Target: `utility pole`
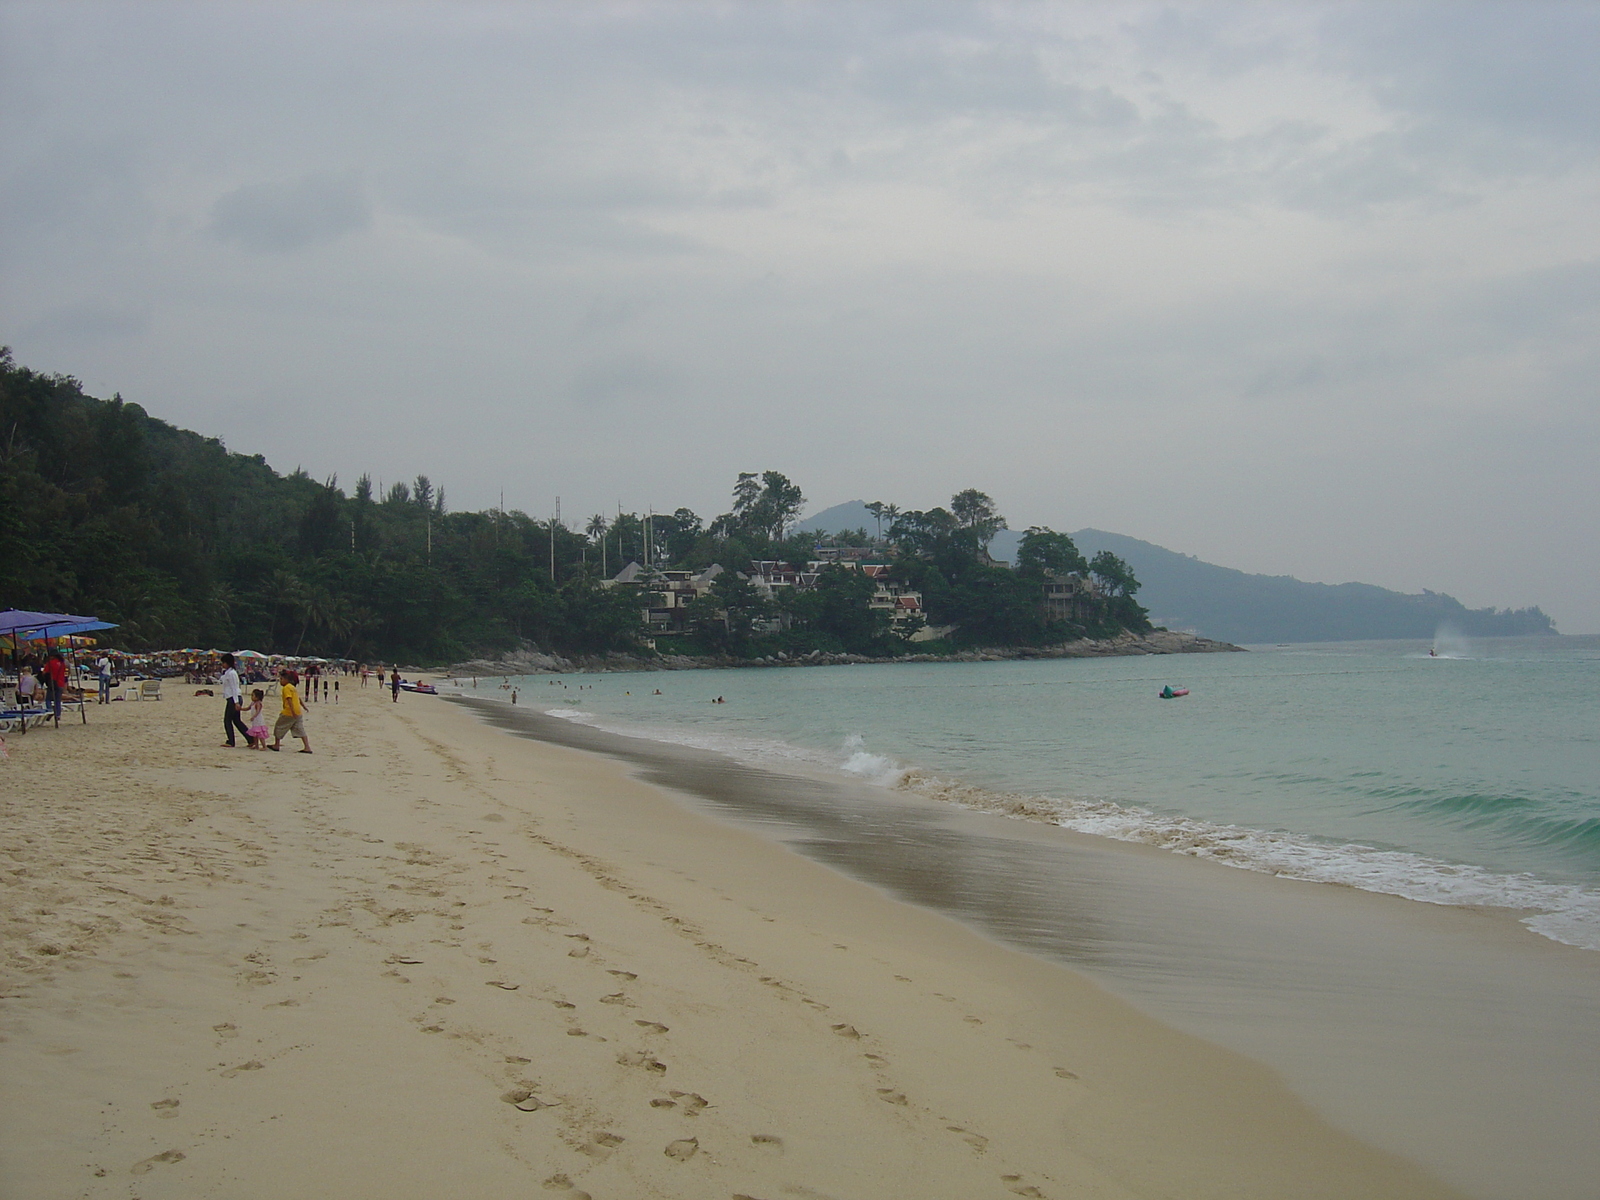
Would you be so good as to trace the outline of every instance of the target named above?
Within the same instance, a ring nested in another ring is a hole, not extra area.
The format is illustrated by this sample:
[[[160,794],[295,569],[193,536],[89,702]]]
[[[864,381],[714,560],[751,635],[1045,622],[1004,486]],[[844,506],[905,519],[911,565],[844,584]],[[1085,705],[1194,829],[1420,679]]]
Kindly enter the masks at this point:
[[[556,527],[560,520],[560,499],[558,495],[555,500],[554,515],[550,525],[550,572],[553,587],[556,582]]]

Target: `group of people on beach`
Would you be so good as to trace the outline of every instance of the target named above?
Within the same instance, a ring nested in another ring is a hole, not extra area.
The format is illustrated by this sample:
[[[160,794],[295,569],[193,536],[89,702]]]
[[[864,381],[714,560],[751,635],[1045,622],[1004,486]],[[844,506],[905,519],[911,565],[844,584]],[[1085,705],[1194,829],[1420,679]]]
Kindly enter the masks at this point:
[[[249,748],[279,752],[284,735],[290,735],[301,741],[302,749],[298,752],[310,754],[312,750],[304,722],[304,704],[299,694],[300,676],[287,666],[279,668],[280,710],[270,734],[265,721],[265,691],[259,688],[252,689],[249,710],[250,724],[246,725],[241,715],[244,710],[242,686],[233,654],[221,655],[225,669],[219,681],[224,693],[225,709],[223,722],[227,748],[237,748],[236,733],[243,733]]]
[[[19,705],[24,709],[40,699],[52,710],[56,726],[60,724],[63,697],[68,683],[68,673],[64,658],[60,651],[51,651],[42,664],[30,656],[23,659],[18,668],[17,696]]]

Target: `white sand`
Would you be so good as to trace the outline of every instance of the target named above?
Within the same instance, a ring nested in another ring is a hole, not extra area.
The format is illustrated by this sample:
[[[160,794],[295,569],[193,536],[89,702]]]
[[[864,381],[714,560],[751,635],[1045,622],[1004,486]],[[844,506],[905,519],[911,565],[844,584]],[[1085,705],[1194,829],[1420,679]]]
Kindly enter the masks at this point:
[[[443,700],[349,688],[341,705],[309,708],[315,756],[220,749],[220,700],[188,696],[90,709],[90,724],[13,736],[1,771],[0,1196],[85,1197],[645,1197],[1429,1197],[1449,1194],[1419,1172],[1323,1123],[1262,1067],[1150,1020],[1069,971],[1006,949],[739,830],[709,822],[606,760],[507,736]]]

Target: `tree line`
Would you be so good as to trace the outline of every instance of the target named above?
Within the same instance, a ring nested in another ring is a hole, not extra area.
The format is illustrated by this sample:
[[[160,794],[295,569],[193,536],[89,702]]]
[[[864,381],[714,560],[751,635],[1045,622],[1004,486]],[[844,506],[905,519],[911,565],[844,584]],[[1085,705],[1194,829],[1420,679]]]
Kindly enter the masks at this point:
[[[800,488],[778,471],[739,474],[729,511],[706,521],[685,507],[668,514],[596,515],[579,531],[517,511],[451,512],[442,489],[424,475],[378,492],[366,474],[347,493],[336,478],[317,481],[301,470],[279,475],[262,459],[152,417],[136,404],[87,396],[76,379],[28,370],[0,348],[0,599],[16,607],[88,613],[121,625],[108,639],[126,647],[242,648],[388,661],[449,661],[529,643],[567,654],[641,650],[640,593],[601,582],[631,561],[693,570],[722,565],[713,593],[696,603],[682,650],[758,654],[818,648],[890,654],[906,649],[883,615],[866,607],[874,585],[859,572],[828,569],[816,589],[770,602],[742,575],[761,559],[803,563],[816,557],[817,535],[792,532],[805,500]],[[1030,529],[1016,571],[989,562],[987,543],[1004,523],[987,496],[970,489],[952,499],[951,508],[907,513],[887,504],[889,523],[872,542],[892,552],[894,578],[922,592],[930,622],[957,626],[957,644],[1015,645],[1146,625],[1132,576],[1115,562],[1084,562],[1065,534]],[[1043,620],[1037,600],[1045,570],[1098,577],[1106,603],[1076,627]]]

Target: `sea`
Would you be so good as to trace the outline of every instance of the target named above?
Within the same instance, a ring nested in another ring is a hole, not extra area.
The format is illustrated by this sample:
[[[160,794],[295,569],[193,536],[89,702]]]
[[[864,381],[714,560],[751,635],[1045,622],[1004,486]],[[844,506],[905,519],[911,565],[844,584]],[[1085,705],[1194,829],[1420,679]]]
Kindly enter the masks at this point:
[[[1533,931],[1556,942],[1600,952],[1600,636],[1468,640],[1443,633],[1432,642],[1351,642],[1248,647],[1248,653],[536,676],[511,679],[520,705],[597,729],[722,753],[751,766],[847,779],[948,804],[1146,845],[1240,869],[1396,895],[1427,903],[1509,909]],[[504,697],[500,679],[481,679],[476,695]],[[1184,697],[1161,699],[1165,686],[1189,689]]]

